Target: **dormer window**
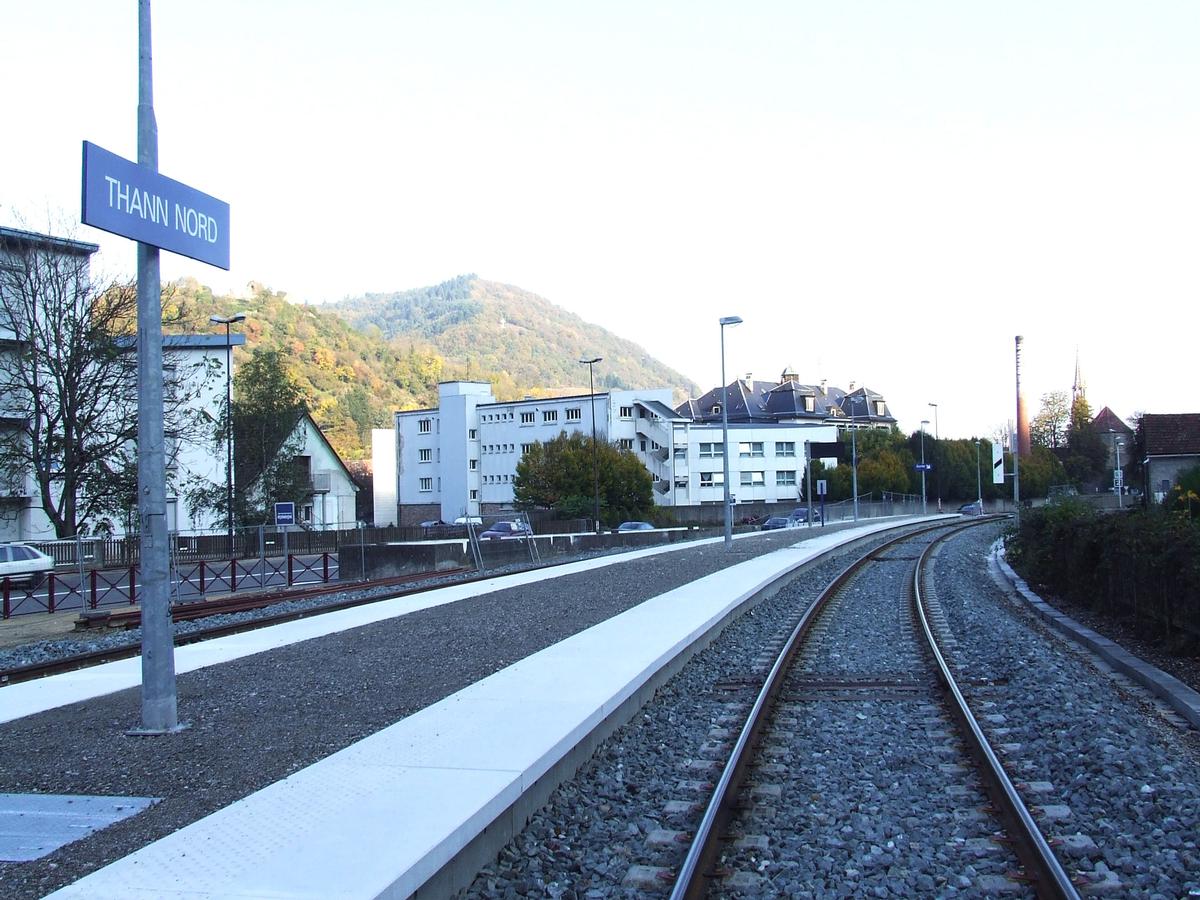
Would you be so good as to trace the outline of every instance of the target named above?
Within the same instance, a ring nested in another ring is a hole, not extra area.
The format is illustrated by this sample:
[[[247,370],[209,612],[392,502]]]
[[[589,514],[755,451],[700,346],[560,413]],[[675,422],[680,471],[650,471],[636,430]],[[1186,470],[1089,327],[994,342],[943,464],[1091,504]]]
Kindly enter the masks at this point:
[[[875,403],[875,415],[882,417],[886,415],[885,410],[885,404],[883,400],[876,400]]]
[[[722,410],[721,405],[719,404],[714,404],[712,408],[712,415],[720,415]]]
[[[815,412],[815,396],[806,396],[803,398],[804,402],[804,412]]]

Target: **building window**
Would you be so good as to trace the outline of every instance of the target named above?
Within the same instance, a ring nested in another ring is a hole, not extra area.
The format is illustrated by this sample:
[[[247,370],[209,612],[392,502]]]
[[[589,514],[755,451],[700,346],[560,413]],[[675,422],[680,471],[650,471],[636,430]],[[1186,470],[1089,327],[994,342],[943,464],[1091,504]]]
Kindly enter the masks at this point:
[[[542,420],[544,424],[556,423],[558,418],[558,414],[557,410],[546,410],[542,412]]]
[[[565,420],[568,422],[580,422],[582,418],[582,412],[581,408],[569,408],[565,410]]]
[[[739,443],[739,456],[743,458],[764,457],[764,443],[760,441],[758,442],[743,442]]]
[[[796,457],[796,449],[795,442],[775,442],[775,455],[778,457]]]
[[[478,460],[474,459],[469,459],[469,470],[473,471],[477,470],[478,464]]]
[[[716,416],[717,415],[721,415],[722,409],[720,404],[713,404],[711,411],[712,415]]]
[[[815,412],[815,397],[811,396],[804,396],[804,412]]]
[[[523,411],[520,415],[520,420],[521,424],[533,424],[535,419],[535,413],[531,411]]]
[[[521,443],[521,451],[523,454],[529,452],[533,446],[532,443]]]
[[[478,489],[471,489],[469,492],[469,499],[473,501],[478,500]]]
[[[742,471],[740,474],[740,482],[741,486],[761,487],[765,485],[764,471]]]
[[[623,438],[617,441],[619,449],[626,450],[633,450],[633,439]]]
[[[427,418],[425,419],[420,419],[418,425],[418,430],[420,434],[427,434],[431,433],[432,427],[432,420]]]
[[[619,412],[621,418],[633,418],[633,406],[621,406]]]
[[[700,487],[712,487],[724,484],[724,472],[700,472]]]
[[[645,439],[640,439],[640,451],[645,452],[647,448],[647,443]]]
[[[477,429],[471,428],[469,431],[469,440],[477,440]]]
[[[428,448],[422,448],[418,450],[418,461],[421,463],[428,463],[432,462],[432,449]]]
[[[420,486],[419,488],[421,492],[431,492],[433,489],[433,481],[432,477],[422,477],[419,482]]]
[[[699,444],[699,454],[700,458],[719,458],[723,456],[725,446],[721,443],[702,443]]]
[[[781,470],[776,472],[776,485],[783,487],[796,485],[796,470]]]
[[[885,405],[884,401],[880,400],[875,402],[875,415],[881,417],[886,415],[885,410]]]

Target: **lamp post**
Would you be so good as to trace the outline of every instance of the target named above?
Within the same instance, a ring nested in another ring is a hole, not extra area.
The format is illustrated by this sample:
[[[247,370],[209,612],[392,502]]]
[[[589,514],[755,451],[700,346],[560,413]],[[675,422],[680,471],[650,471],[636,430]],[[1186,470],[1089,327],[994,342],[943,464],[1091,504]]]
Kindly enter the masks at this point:
[[[981,479],[980,456],[980,442],[977,438],[975,442],[977,453],[977,499],[979,514],[982,515],[982,502]]]
[[[725,373],[724,328],[740,324],[744,321],[739,316],[726,316],[719,319],[720,327],[722,402],[722,439],[724,526],[724,541],[726,549],[732,548],[732,521],[729,472],[727,397],[727,387]]]
[[[231,335],[230,326],[234,323],[245,321],[247,315],[243,311],[226,317],[214,315],[210,316],[210,323],[224,325],[226,333],[227,362],[226,367],[226,405],[225,412],[227,463],[226,469],[227,481],[227,524],[228,552],[232,560],[234,552],[233,499],[231,388]]]
[[[927,515],[926,481],[925,444],[924,440],[925,434],[925,427],[929,424],[929,420],[921,420],[921,480],[922,502],[922,515]]]
[[[857,404],[858,396],[851,399],[851,428],[850,428],[852,439],[852,482],[853,504],[853,520],[857,523],[859,516],[858,495],[857,472],[856,431],[856,417],[853,411]]]
[[[934,454],[935,462],[935,466],[939,474],[935,479],[935,483],[937,494],[937,504],[938,512],[942,513],[942,505],[940,493],[941,480],[940,477],[940,436],[938,426],[938,403],[932,402],[927,404],[934,409],[935,440],[935,450]]]
[[[596,423],[593,368],[595,364],[601,362],[602,358],[580,359],[578,363],[587,365],[589,369],[589,391],[591,411],[592,445],[594,492],[594,529],[598,535],[600,531],[599,508],[598,470],[596,435]]]
[[[1119,509],[1123,509],[1123,474],[1121,470],[1121,449],[1124,443],[1118,439],[1114,441],[1114,447],[1116,455],[1116,470],[1119,480],[1115,486],[1117,492]]]

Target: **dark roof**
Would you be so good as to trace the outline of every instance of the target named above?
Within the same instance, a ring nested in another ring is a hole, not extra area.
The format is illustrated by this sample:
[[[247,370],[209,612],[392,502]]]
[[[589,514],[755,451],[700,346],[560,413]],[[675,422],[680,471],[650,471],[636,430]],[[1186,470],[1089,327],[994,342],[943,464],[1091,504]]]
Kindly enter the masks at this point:
[[[831,420],[895,424],[895,420],[885,402],[882,415],[875,412],[875,403],[884,401],[882,395],[863,386],[849,392],[836,387],[807,384],[788,378],[779,382],[738,379],[726,386],[728,401],[727,416],[731,423],[827,422]],[[689,399],[675,410],[681,415],[696,422],[713,422],[721,420],[722,389],[718,386],[697,399]]]
[[[1141,421],[1144,435],[1147,456],[1200,455],[1200,412],[1189,414],[1143,414]]]
[[[1124,434],[1132,434],[1133,430],[1106,406],[1095,416],[1092,423],[1095,430],[1100,433],[1111,432],[1118,432]]]
[[[100,245],[0,226],[0,244],[24,248],[41,249],[86,256],[96,253]]]

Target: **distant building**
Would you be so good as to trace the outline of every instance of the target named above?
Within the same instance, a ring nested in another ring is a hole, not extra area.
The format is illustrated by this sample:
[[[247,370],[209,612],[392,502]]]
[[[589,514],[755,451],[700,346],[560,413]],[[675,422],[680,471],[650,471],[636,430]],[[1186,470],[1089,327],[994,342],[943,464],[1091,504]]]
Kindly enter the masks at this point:
[[[1200,464],[1200,413],[1182,414],[1147,414],[1140,419],[1145,451],[1143,463],[1145,482],[1145,495],[1160,503],[1183,472]]]
[[[395,433],[372,433],[376,463],[375,524],[387,523],[393,508],[397,524],[500,514],[513,508],[513,481],[521,455],[534,443],[547,441],[564,432],[590,434],[594,416],[596,436],[633,452],[651,475],[656,505],[691,506],[724,502],[724,453],[719,388],[672,410],[670,389],[614,390],[603,393],[497,402],[487,382],[450,382],[439,385],[439,407],[395,413]],[[832,443],[845,428],[889,428],[896,423],[882,396],[865,388],[846,390],[801,384],[787,371],[779,383],[741,379],[729,386],[730,493],[740,502],[795,502],[804,496],[805,442]],[[390,495],[378,460],[391,451],[395,457],[395,496]]]
[[[232,335],[228,345],[224,335],[164,335],[164,392],[182,403],[177,415],[184,431],[164,434],[167,489],[166,508],[169,531],[203,528],[212,517],[210,510],[190,507],[186,497],[187,490],[203,483],[225,485],[225,443],[217,428],[224,411],[228,348],[244,343],[244,335]],[[99,245],[0,227],[0,264],[5,271],[0,290],[40,291],[38,278],[48,282],[45,291],[75,291],[89,279],[89,260]],[[8,472],[0,482],[0,540],[53,539],[56,535],[31,472]],[[22,402],[13,395],[0,396],[0,438],[27,440],[27,421],[14,414]],[[104,521],[90,523],[93,532],[103,527],[119,537],[128,531],[137,511],[133,509]],[[21,352],[27,343],[8,322],[0,323],[0,354]],[[133,396],[120,415],[136,418],[137,399]],[[135,353],[136,345],[130,339],[126,350]]]
[[[274,455],[284,452],[291,454],[291,463],[299,469],[308,489],[302,496],[296,498],[295,524],[316,530],[349,529],[356,526],[355,497],[359,487],[348,469],[308,412],[303,412]],[[259,481],[261,474],[245,473],[247,496],[261,498]]]
[[[1108,449],[1107,466],[1112,469],[1117,468],[1118,450],[1120,455],[1120,463],[1122,468],[1131,462],[1134,442],[1134,430],[1106,406],[1096,414],[1092,421],[1093,428]]]

